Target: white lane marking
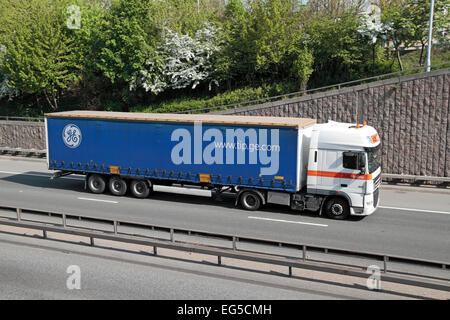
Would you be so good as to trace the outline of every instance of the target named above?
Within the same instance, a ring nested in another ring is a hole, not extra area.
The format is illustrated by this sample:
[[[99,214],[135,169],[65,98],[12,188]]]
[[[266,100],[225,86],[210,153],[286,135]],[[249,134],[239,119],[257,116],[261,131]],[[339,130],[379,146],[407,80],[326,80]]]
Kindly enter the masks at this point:
[[[248,216],[249,219],[254,219],[270,221],[277,222],[291,223],[296,224],[300,224],[316,226],[324,227],[328,227],[328,225],[322,224],[310,223],[297,221],[293,221],[278,219],[265,218],[252,216]]]
[[[50,178],[51,176],[52,175],[40,174],[31,173],[19,172],[14,172],[4,171],[0,171],[0,173],[6,174],[21,175],[34,176],[39,177],[43,177]],[[64,179],[79,180],[84,180],[84,178],[78,177],[60,177],[60,179]]]
[[[421,209],[405,208],[396,207],[382,206],[378,206],[378,208],[392,209],[395,210],[411,211],[420,212],[424,212],[435,213],[446,214],[450,215],[450,212],[442,211],[437,211]]]
[[[104,200],[99,199],[87,198],[79,197],[76,199],[90,201],[102,202],[109,203],[113,203],[115,204],[120,203],[118,201]]]

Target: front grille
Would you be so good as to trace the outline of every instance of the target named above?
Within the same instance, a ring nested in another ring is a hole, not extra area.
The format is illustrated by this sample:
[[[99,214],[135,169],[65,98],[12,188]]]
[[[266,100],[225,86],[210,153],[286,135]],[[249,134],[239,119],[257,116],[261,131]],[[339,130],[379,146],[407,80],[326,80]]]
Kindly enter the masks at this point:
[[[374,207],[376,208],[378,206],[379,190],[380,189],[376,189],[373,194]]]
[[[381,172],[374,180],[374,189],[378,189],[379,185],[380,187],[381,181]]]

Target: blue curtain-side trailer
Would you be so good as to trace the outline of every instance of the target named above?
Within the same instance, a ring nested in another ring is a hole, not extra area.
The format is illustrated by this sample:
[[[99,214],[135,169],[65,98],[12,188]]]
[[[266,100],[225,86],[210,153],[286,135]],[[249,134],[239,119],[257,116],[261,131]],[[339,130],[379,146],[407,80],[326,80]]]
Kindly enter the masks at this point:
[[[209,197],[226,192],[235,195],[236,203],[248,210],[257,210],[262,204],[271,203],[290,206],[294,210],[305,210],[323,212],[333,219],[344,219],[350,215],[364,216],[372,214],[378,206],[381,169],[377,154],[381,142],[377,131],[366,123],[360,124],[330,122],[318,125],[314,119],[296,118],[238,116],[205,114],[201,115],[125,113],[117,112],[71,111],[46,114],[47,151],[48,169],[57,171],[54,177],[72,174],[86,175],[86,188],[95,193],[102,193],[108,190],[112,195],[123,196],[128,192],[138,198],[145,198],[155,191],[205,196]]]
[[[237,200],[248,190],[243,206],[248,209],[255,210],[262,204],[267,203],[267,191],[294,193],[300,188],[299,143],[299,127],[309,126],[316,122],[312,119],[298,119],[294,121],[280,118],[186,115],[157,115],[104,112],[75,111],[46,114],[46,124],[48,156],[48,169],[58,171],[55,177],[70,174],[86,174],[86,188],[95,193],[102,193],[109,189],[113,195],[123,195],[128,191],[138,198],[146,197],[153,191],[178,192],[182,193],[209,196],[224,190],[234,192],[238,195]],[[273,193],[271,198],[276,199],[277,193]]]

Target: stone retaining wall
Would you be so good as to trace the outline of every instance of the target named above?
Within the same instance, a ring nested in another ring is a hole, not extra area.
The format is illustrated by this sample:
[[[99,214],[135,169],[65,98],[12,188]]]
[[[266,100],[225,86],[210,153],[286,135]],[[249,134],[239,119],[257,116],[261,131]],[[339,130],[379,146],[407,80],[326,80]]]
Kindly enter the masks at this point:
[[[43,123],[36,122],[18,121],[0,121],[0,147],[4,147],[28,149],[36,149],[41,150],[46,149],[45,134],[45,128]]]
[[[239,109],[222,111],[216,113],[223,114],[292,117],[308,117],[318,119],[319,124],[331,120],[343,122],[360,122],[365,121],[379,131],[382,140],[381,159],[384,173],[450,177],[450,107],[449,100],[450,78],[450,68],[430,72],[399,77],[332,91],[258,105]]]

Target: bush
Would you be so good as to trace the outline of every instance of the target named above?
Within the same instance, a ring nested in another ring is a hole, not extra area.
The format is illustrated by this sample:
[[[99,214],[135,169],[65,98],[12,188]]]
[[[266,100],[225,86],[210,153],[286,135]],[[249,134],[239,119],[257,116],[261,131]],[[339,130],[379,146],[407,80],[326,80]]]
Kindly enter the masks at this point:
[[[276,95],[284,94],[293,91],[293,84],[277,83],[272,85],[265,85],[255,88],[248,87],[222,93],[212,98],[192,98],[186,97],[174,99],[157,104],[153,104],[148,106],[135,106],[129,111],[136,112],[165,113],[178,112],[192,110],[198,110],[206,108],[211,108],[238,103],[265,98]]]

